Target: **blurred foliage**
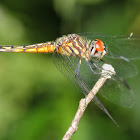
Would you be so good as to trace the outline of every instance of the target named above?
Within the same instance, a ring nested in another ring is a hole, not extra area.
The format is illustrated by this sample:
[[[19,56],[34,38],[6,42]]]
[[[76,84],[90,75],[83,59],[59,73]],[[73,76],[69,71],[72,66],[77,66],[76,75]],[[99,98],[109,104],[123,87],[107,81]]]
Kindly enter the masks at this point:
[[[0,139],[5,140],[43,140],[50,139],[52,140],[61,139],[71,122],[77,109],[80,98],[84,97],[70,82],[65,79],[52,62],[52,55],[40,54],[24,54],[2,53],[0,55],[0,135]],[[34,1],[30,0],[0,0],[0,45],[8,45],[10,44],[15,45],[30,44],[44,42],[51,40],[54,40],[64,34],[82,32],[100,32],[116,34],[129,34],[132,32],[136,34],[140,34],[140,0],[119,0],[117,1],[111,0],[46,0]],[[116,106],[114,106],[112,110],[109,110],[121,127],[117,128],[109,118],[99,109],[91,102],[80,123],[79,128],[72,138],[73,140],[82,139],[104,139],[123,140],[140,139],[140,113],[139,109],[140,103],[139,85],[140,81],[140,75],[138,74],[137,76],[128,80],[136,95],[136,105],[130,110]],[[134,61],[138,68],[138,71],[140,68],[139,61]]]

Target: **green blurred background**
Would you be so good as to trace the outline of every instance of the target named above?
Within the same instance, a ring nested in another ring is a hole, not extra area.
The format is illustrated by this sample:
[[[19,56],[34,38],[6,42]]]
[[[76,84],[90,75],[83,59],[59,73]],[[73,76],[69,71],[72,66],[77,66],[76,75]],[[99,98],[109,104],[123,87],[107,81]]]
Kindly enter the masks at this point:
[[[61,139],[69,126],[75,114],[80,99],[85,96],[77,90],[59,71],[55,66],[52,60],[52,54],[44,54],[0,53],[0,140],[56,140]],[[132,32],[135,34],[140,34],[140,0],[119,0],[117,1],[111,0],[40,0],[0,0],[0,45],[18,45],[38,43],[53,40],[65,34],[83,32],[99,32],[117,34],[129,34]],[[136,105],[131,109],[116,107],[109,110],[120,126],[119,128],[97,107],[92,103],[89,105],[80,122],[78,130],[72,137],[73,140],[85,139],[90,140],[123,140],[140,139],[140,93],[139,95],[140,73],[137,76],[128,80],[136,95]],[[133,61],[140,70],[140,61]]]

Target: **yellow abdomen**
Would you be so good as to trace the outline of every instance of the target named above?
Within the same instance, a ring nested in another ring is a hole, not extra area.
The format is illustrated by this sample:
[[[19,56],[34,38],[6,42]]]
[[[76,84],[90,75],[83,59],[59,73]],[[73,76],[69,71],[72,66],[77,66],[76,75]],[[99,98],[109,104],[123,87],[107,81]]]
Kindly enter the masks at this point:
[[[46,42],[48,43],[43,43],[31,45],[16,46],[0,46],[0,52],[18,52],[33,53],[50,53],[54,52],[55,48],[56,48],[55,43],[51,42]]]

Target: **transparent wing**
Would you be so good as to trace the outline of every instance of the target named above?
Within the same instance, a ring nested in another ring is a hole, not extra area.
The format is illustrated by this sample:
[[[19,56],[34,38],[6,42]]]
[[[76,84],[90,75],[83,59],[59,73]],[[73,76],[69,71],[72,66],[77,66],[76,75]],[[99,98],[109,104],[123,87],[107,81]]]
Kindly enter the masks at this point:
[[[86,40],[86,38],[92,40],[99,39],[103,41],[106,46],[108,51],[107,54],[108,57],[122,59],[120,58],[136,59],[140,59],[140,36],[132,36],[134,35],[130,36],[131,35],[125,36],[109,35],[107,35],[102,33],[98,33],[94,32],[96,33],[80,33],[77,35],[83,36]]]
[[[113,59],[105,56],[103,59],[105,61],[110,64],[114,67],[117,74],[118,75],[124,78],[130,78],[137,75],[138,73],[138,71],[136,65],[134,64],[130,61],[126,61],[122,59]]]
[[[116,73],[124,78],[129,78],[134,76],[137,75],[138,72],[136,66],[128,59],[135,59],[140,58],[140,37],[138,36],[131,36],[133,37],[125,36],[118,36],[108,35],[96,33],[83,33],[78,35],[83,36],[84,39],[88,39],[86,38],[93,40],[97,38],[101,39],[107,46],[108,50],[108,52],[106,56],[104,56],[103,60],[104,60],[111,64],[115,69]],[[126,44],[126,45],[123,44],[127,43]]]
[[[75,77],[76,73],[76,71],[79,59],[75,57],[72,56],[68,57],[69,56],[62,55],[56,52],[55,54],[54,52],[53,58],[53,62],[54,62],[56,66],[64,76],[74,84],[74,86],[75,86],[79,89],[81,90],[80,91],[84,92],[85,96],[88,92],[89,94],[90,89],[86,83],[83,81],[86,81],[90,79],[91,71],[89,69],[88,65],[86,64],[87,65],[87,69],[84,68],[82,73],[81,72],[82,66],[80,69],[79,79],[81,88],[80,89],[79,85]],[[94,79],[92,79],[93,85],[93,87],[95,83],[99,76],[100,75],[95,75]],[[84,74],[84,79],[82,76],[81,78],[81,74]],[[88,68],[89,74],[87,71]]]
[[[97,97],[101,95],[101,96],[105,98],[114,104],[124,107],[130,108],[131,107],[135,104],[135,96],[132,90],[126,81],[122,77],[123,75],[124,77],[126,72],[126,76],[126,78],[128,74],[129,76],[129,68],[128,71],[123,71],[123,68],[122,71],[118,72],[119,73],[111,77],[111,79],[108,79],[103,86],[99,91],[97,95]],[[85,71],[85,70],[81,68],[80,70],[80,74],[84,81],[89,87],[91,89],[93,86],[95,82],[96,79],[96,82],[99,78],[99,74],[97,77],[97,75],[92,73],[89,68],[86,71],[86,73],[89,73],[86,76],[89,75],[88,76],[88,77],[89,78],[85,77]],[[101,67],[104,63],[100,61],[96,60],[94,60],[94,62],[97,66],[101,68]],[[84,66],[80,66],[85,68],[89,66],[87,66],[83,64],[83,65]],[[91,64],[93,70],[95,69],[93,65]],[[116,74],[118,69],[116,69],[115,68]],[[131,67],[131,62],[130,65]],[[82,65],[82,63],[80,64]],[[125,64],[125,61],[124,62]]]
[[[107,80],[105,84],[105,86],[103,86],[99,92],[99,96],[100,95],[105,98],[111,102],[119,105],[126,108],[131,108],[135,103],[135,96],[132,90],[126,81],[119,76],[117,75],[114,76],[110,79]]]
[[[86,95],[87,94],[90,92],[90,89],[84,80],[82,76],[81,78],[81,73],[80,71],[79,78],[79,85],[75,77],[76,70],[78,62],[78,59],[74,57],[62,56],[62,55],[58,53],[54,53],[53,58],[53,60],[58,69],[61,71],[64,76],[68,79],[81,91]],[[96,96],[95,96],[93,100],[94,103],[110,117],[113,122],[117,125],[117,123],[115,121],[104,106],[99,100]],[[94,86],[95,82],[98,78],[101,75],[95,75],[94,79],[92,79],[92,85],[93,83],[92,87]],[[83,77],[87,79],[90,75],[89,73],[84,71],[85,74],[87,74]],[[90,69],[89,72],[91,72]],[[87,67],[88,69],[88,66]]]
[[[86,62],[82,58],[81,69],[80,67],[79,81],[80,81],[79,85],[75,77],[75,73],[77,68],[77,66],[79,59],[78,59],[74,57],[62,56],[61,54],[57,53],[55,53],[53,57],[54,62],[58,68],[66,78],[70,80],[76,87],[82,91],[85,95],[89,93],[91,89],[94,85],[97,80],[99,79],[100,75],[101,74],[93,74],[90,69]],[[101,96],[116,104],[118,104],[124,107],[132,107],[135,102],[135,97],[132,90],[130,88],[127,84],[122,78],[118,76],[114,76],[113,79],[114,80],[107,80],[105,84],[100,90],[98,94],[97,95]],[[99,100],[96,96],[95,96],[93,100],[95,104],[109,116],[113,122],[117,125],[117,124],[115,121],[104,106]],[[91,63],[92,68],[96,73],[100,73],[101,71],[102,70],[97,70]],[[103,63],[99,61],[96,64],[96,60],[94,63],[100,67],[101,67]]]
[[[135,102],[135,97],[133,92],[130,87],[127,83],[123,78],[131,77],[137,74],[137,69],[129,60],[123,59],[121,58],[122,54],[118,53],[118,57],[116,54],[116,56],[112,55],[114,57],[108,57],[104,58],[105,60],[106,61],[110,63],[114,67],[117,74],[110,79],[108,79],[106,83],[103,86],[97,95],[97,96],[101,96],[107,99],[111,102],[118,105],[125,107],[132,107]],[[80,67],[79,76],[77,81],[75,77],[75,76],[79,58],[72,56],[62,55],[56,52],[53,58],[54,62],[58,68],[66,78],[67,78],[78,88],[82,91],[85,95],[89,93],[91,89],[100,77],[101,76],[102,66],[104,63],[103,61],[95,60],[94,59],[92,63],[91,60],[88,65],[85,60],[83,58]],[[96,98],[95,96],[94,101],[99,108],[100,108],[114,121],[113,119],[101,102],[99,101],[97,97]],[[109,36],[108,37],[99,35],[100,36],[104,38],[109,40],[114,38],[115,37]],[[87,34],[89,39],[90,36],[91,38],[91,34]],[[92,39],[94,39],[96,39],[97,35],[94,36],[96,38],[93,38],[92,34]],[[87,39],[87,37],[83,36],[83,39]],[[90,70],[92,69],[96,74],[95,74]],[[102,38],[98,38],[102,40],[104,40]],[[97,69],[98,66],[101,69]],[[113,52],[114,51],[110,52],[113,53]],[[89,66],[90,63],[90,68]],[[96,65],[97,67],[94,66]]]

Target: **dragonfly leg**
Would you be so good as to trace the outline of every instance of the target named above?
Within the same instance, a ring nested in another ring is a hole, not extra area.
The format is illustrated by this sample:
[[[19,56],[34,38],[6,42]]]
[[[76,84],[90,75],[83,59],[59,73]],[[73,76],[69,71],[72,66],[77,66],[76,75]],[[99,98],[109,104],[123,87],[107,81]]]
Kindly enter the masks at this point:
[[[94,60],[90,60],[90,61],[92,64],[96,69],[101,69],[92,61]],[[88,61],[88,63],[89,63],[89,62]]]
[[[100,74],[102,73],[98,73],[94,71],[91,65],[87,59],[86,61],[90,69],[93,74]],[[95,68],[96,69],[100,70],[102,68],[99,68],[92,60],[90,61]]]
[[[81,63],[81,59],[79,59],[79,60],[76,71],[76,76],[75,74],[76,77],[79,76],[80,67]]]
[[[86,92],[85,94],[86,91],[88,93],[90,90],[89,91],[88,87],[84,81],[80,78],[79,74],[81,62],[81,59],[79,59],[79,60],[76,71],[75,76],[76,79],[81,89],[85,96],[86,96]]]
[[[100,60],[100,61],[106,63],[107,64],[111,64],[109,63],[108,62],[101,59]]]
[[[79,74],[81,62],[81,59],[79,59],[79,60],[76,71],[75,76],[76,79],[78,83],[81,88],[82,89],[79,79]]]

